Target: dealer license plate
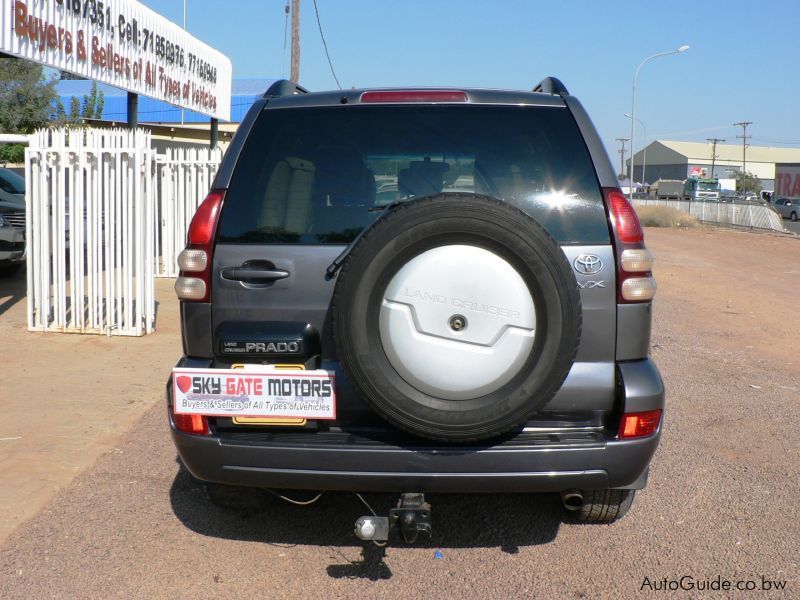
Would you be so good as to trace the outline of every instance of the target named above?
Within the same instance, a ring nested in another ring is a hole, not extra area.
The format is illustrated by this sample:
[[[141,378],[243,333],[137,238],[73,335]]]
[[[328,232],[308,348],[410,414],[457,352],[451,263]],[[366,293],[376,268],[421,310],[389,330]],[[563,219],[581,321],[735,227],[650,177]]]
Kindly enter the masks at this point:
[[[335,374],[322,370],[288,371],[265,366],[256,368],[240,369],[211,369],[173,368],[173,393],[174,411],[178,414],[197,414],[220,417],[269,417],[281,419],[293,418],[300,419],[331,420],[336,418],[335,383]]]

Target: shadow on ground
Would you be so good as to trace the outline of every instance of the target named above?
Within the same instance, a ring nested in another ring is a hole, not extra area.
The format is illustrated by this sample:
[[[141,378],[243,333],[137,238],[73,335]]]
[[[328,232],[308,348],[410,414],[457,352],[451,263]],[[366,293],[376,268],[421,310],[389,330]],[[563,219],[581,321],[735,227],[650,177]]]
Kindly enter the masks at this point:
[[[26,297],[27,280],[25,269],[23,268],[12,275],[9,275],[0,277],[0,316]]]
[[[228,498],[227,507],[223,508],[212,503],[204,485],[195,480],[181,464],[170,490],[170,499],[173,512],[186,527],[198,534],[225,539],[259,542],[286,546],[307,545],[338,547],[362,547],[361,560],[353,562],[341,555],[346,562],[328,566],[327,573],[334,578],[389,579],[392,573],[383,561],[386,549],[359,540],[353,533],[355,519],[370,512],[353,493],[329,491],[311,506],[296,506],[283,501],[262,490],[254,490]],[[514,554],[522,547],[545,544],[555,540],[563,515],[560,500],[556,494],[440,495],[425,496],[431,505],[433,536],[431,540],[417,545],[430,548],[432,557],[436,549],[481,547],[486,548],[497,547],[503,552]],[[397,502],[398,494],[367,493],[362,495],[379,515],[386,515]],[[285,494],[301,501],[313,498],[315,494],[303,491]]]

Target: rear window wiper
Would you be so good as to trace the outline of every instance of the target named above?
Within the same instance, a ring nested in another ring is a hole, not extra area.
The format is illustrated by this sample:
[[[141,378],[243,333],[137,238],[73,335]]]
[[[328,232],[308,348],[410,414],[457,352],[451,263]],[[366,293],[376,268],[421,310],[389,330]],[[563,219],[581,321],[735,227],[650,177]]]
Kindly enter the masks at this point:
[[[397,200],[383,207],[372,207],[367,210],[371,211],[382,208],[381,214],[367,227],[363,229],[333,261],[327,268],[325,279],[328,281],[334,278],[348,256],[366,232],[378,220],[393,209],[407,200]]]

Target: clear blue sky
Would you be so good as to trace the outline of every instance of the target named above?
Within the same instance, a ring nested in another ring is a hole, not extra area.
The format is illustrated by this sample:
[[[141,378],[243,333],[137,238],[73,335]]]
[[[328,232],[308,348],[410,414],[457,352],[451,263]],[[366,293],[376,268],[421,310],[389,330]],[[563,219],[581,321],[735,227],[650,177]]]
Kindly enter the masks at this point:
[[[622,115],[630,111],[632,77],[637,64],[648,55],[689,44],[692,49],[682,54],[655,59],[642,68],[637,84],[637,116],[644,122],[649,137],[701,141],[714,136],[736,143],[741,130],[731,123],[751,120],[752,144],[800,146],[800,79],[797,65],[800,54],[800,0],[728,1],[568,1],[564,2],[483,0],[316,0],[335,71],[343,87],[407,86],[463,86],[529,89],[547,75],[557,76],[583,102],[598,128],[615,165],[619,163],[615,138],[630,136],[630,121]],[[231,57],[235,78],[288,76],[288,47],[284,58],[284,0],[187,0],[189,32]],[[335,89],[321,42],[312,0],[301,0],[301,84],[312,90]],[[149,6],[181,25],[183,0],[143,0]]]

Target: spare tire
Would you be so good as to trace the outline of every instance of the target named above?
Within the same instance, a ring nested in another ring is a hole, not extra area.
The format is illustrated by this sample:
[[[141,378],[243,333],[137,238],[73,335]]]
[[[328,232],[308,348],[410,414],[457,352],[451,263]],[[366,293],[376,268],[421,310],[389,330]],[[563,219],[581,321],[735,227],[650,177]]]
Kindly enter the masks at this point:
[[[333,329],[338,355],[351,383],[378,414],[406,431],[437,441],[469,441],[493,438],[518,426],[550,400],[563,383],[577,352],[581,328],[580,296],[572,269],[556,241],[533,218],[507,203],[481,195],[448,193],[406,201],[376,220],[354,245],[339,273],[333,297]]]

